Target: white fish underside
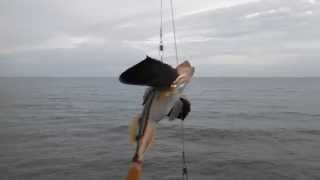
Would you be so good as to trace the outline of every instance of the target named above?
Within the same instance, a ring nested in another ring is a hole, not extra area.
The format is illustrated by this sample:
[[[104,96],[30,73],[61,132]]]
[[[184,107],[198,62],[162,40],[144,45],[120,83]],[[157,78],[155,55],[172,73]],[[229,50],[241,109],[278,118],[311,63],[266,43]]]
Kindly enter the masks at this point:
[[[182,96],[182,92],[185,86],[181,87],[178,88],[180,89],[175,89],[172,91],[161,91],[157,90],[153,93],[155,93],[150,109],[149,120],[156,122],[158,122],[165,118],[169,113],[175,104],[180,98]]]

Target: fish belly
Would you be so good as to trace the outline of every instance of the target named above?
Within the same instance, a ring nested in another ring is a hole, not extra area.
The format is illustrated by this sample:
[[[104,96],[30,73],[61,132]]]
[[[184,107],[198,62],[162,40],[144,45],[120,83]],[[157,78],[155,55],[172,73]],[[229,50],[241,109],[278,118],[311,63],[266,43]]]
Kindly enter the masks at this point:
[[[179,94],[170,94],[162,92],[159,91],[155,97],[152,103],[150,110],[150,115],[149,113],[150,120],[152,120],[156,122],[158,122],[165,118],[173,107],[176,101],[179,100]]]

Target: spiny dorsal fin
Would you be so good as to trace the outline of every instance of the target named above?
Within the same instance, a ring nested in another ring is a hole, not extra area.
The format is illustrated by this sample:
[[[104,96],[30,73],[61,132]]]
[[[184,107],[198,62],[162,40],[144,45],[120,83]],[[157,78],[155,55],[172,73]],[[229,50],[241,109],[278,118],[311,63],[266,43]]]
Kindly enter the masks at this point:
[[[149,86],[159,88],[165,88],[170,87],[171,84],[175,81],[178,76],[178,73],[176,69],[171,67],[171,66],[160,61],[147,56],[144,60],[126,70],[120,75],[119,79],[122,83],[134,85],[138,85]]]

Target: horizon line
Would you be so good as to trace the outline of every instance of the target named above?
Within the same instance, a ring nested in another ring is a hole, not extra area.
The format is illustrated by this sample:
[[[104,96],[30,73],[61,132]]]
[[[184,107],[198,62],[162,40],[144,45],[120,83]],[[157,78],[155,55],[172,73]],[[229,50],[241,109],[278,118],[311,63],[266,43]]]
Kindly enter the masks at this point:
[[[193,78],[320,78],[320,76],[196,76]],[[118,76],[0,76],[0,78],[118,78]]]

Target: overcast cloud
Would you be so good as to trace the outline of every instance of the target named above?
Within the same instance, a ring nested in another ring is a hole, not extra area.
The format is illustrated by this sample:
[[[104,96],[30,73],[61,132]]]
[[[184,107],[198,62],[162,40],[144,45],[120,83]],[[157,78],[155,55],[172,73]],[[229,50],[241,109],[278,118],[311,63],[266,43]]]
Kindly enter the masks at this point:
[[[159,39],[159,6],[160,0],[120,0],[116,1],[106,0],[33,0],[24,1],[18,0],[0,0],[0,76],[116,76],[127,67],[143,59],[146,53],[158,59],[157,47]],[[175,0],[177,23],[179,52],[181,59],[189,59],[196,66],[197,76],[320,76],[320,0],[314,0]],[[174,65],[172,42],[172,31],[170,27],[169,0],[164,0],[166,9],[165,21],[166,62]]]

